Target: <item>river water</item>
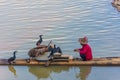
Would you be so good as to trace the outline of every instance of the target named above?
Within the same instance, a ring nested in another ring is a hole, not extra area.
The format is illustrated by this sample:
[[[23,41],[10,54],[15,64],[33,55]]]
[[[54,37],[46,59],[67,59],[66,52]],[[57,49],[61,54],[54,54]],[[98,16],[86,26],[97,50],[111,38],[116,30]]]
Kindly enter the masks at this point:
[[[50,40],[54,40],[52,41],[58,46],[60,46],[64,54],[68,54],[73,56],[74,57],[79,57],[79,55],[78,54],[73,52],[73,49],[81,47],[78,42],[78,38],[85,36],[87,36],[89,40],[89,44],[90,44],[93,50],[93,57],[107,57],[120,56],[120,49],[119,45],[120,39],[120,26],[119,28],[120,20],[120,14],[116,9],[112,7],[111,2],[111,0],[57,0],[8,0],[0,0],[0,54],[0,58],[3,59],[3,58],[7,59],[12,56],[12,52],[18,49],[17,58],[28,58],[27,53],[31,48],[35,47],[35,43],[38,39],[40,34],[43,34],[43,44],[48,44]],[[112,80],[114,79],[119,80],[120,76],[119,77],[120,71],[120,67],[97,67],[87,66],[89,67],[81,66],[76,67],[58,66],[43,67],[41,66],[0,66],[0,80]]]

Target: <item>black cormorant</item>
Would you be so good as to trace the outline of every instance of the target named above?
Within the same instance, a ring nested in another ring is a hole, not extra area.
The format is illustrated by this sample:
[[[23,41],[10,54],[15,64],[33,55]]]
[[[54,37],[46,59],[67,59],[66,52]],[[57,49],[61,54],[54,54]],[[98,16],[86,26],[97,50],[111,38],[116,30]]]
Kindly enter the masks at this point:
[[[16,52],[18,51],[14,51],[13,53],[13,57],[10,57],[8,60],[9,65],[10,64],[15,61],[16,57]]]
[[[42,37],[44,35],[39,35],[40,38],[36,43],[37,46],[41,44],[43,40]]]

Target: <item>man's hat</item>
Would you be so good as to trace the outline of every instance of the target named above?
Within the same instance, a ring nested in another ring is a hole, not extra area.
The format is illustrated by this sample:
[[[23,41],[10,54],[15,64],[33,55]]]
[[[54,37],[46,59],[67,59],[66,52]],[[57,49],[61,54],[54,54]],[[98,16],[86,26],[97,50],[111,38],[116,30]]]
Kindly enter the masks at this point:
[[[83,44],[87,44],[88,42],[88,38],[86,36],[82,38],[79,38],[80,43]]]

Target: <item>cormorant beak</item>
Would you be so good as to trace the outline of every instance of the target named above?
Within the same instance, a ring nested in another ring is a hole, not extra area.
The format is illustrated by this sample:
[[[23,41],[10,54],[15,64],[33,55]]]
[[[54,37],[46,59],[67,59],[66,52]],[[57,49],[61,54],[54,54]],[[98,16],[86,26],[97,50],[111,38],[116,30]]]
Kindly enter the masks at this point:
[[[40,37],[44,35],[39,35]]]
[[[14,53],[15,53],[19,51],[14,51]]]

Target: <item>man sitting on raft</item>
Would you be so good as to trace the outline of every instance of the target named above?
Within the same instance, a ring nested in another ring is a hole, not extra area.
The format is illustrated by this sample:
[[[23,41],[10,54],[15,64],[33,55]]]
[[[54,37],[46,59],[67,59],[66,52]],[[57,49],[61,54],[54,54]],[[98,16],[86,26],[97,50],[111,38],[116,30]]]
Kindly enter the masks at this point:
[[[79,52],[80,54],[80,56],[84,62],[85,61],[92,60],[92,50],[90,46],[91,45],[86,44],[88,43],[88,38],[86,36],[83,38],[79,38],[79,41],[82,46],[82,48],[78,49],[74,49],[75,52]]]

